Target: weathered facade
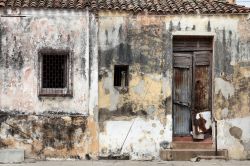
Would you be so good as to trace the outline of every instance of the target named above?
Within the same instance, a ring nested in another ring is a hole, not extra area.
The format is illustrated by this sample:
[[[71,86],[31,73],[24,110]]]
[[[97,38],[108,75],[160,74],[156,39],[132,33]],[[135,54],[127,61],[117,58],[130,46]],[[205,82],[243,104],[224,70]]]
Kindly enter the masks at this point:
[[[98,130],[94,118],[94,111],[97,106],[97,94],[91,91],[97,92],[97,80],[95,81],[97,73],[97,54],[95,17],[86,11],[81,12],[67,11],[62,15],[56,11],[26,11],[22,11],[21,16],[11,17],[17,13],[8,14],[2,13],[1,21],[1,121],[1,146],[25,148],[28,155],[41,157],[72,158],[84,158],[85,154],[98,152],[97,146],[98,142],[97,135]],[[38,59],[39,51],[44,50],[49,52],[52,50],[68,50],[72,52],[73,70],[73,97],[69,96],[61,97],[39,96],[38,87],[39,74],[38,67],[39,66]],[[10,9],[5,12],[12,12]]]
[[[182,8],[176,4],[178,11],[166,14],[166,8],[157,14],[150,10],[141,12],[143,7],[139,8],[137,12],[124,11],[118,7],[119,12],[102,10],[102,3],[98,4],[100,10],[97,12],[93,2],[92,6],[80,11],[76,10],[12,9],[5,8],[1,9],[0,78],[0,120],[1,124],[0,133],[0,147],[25,148],[27,156],[32,156],[38,158],[74,158],[78,159],[119,156],[129,156],[133,159],[157,159],[161,148],[171,148],[171,144],[178,137],[195,136],[195,129],[193,113],[196,108],[195,103],[207,103],[199,105],[200,109],[194,116],[207,116],[205,122],[210,132],[204,134],[211,142],[214,149],[216,141],[219,149],[227,149],[231,159],[248,159],[250,154],[250,108],[250,79],[250,20],[249,9],[243,8],[222,9],[217,13],[203,11],[196,13],[190,9],[187,14],[180,12]],[[51,93],[43,94],[39,85],[44,77],[41,77],[40,52],[47,54],[59,54],[64,51],[69,52],[72,61],[68,67],[73,75],[68,74],[67,85],[72,91],[59,96]],[[177,126],[179,122],[176,114],[178,105],[187,108],[187,116],[182,118],[180,127],[177,131]],[[186,95],[187,105],[181,99],[176,97],[179,92],[181,97]],[[187,79],[178,90],[176,82]],[[177,57],[184,55],[190,60],[174,58],[177,53]],[[191,76],[181,75],[182,70],[187,71]],[[196,83],[206,84],[202,90]],[[178,42],[182,44],[182,49],[178,49]],[[185,11],[188,5],[193,6],[186,1]],[[205,56],[199,60],[201,54]],[[213,8],[206,7],[207,11]],[[181,40],[188,39],[186,43]],[[170,11],[175,11],[172,6]],[[199,130],[203,130],[200,124]]]
[[[247,154],[248,148],[247,143],[249,139],[247,135],[249,120],[247,117],[249,113],[249,80],[248,76],[249,46],[245,34],[249,34],[249,21],[247,16],[232,16],[228,15],[218,16],[149,16],[140,16],[134,17],[126,15],[117,15],[115,16],[105,15],[100,18],[99,25],[99,51],[99,113],[100,133],[99,137],[102,143],[106,141],[106,144],[100,144],[101,152],[112,149],[115,152],[119,150],[129,131],[129,134],[123,148],[124,152],[132,152],[136,157],[155,154],[157,156],[160,146],[159,142],[164,141],[172,142],[172,135],[173,131],[172,124],[172,81],[173,71],[172,40],[174,36],[190,35],[191,36],[209,36],[213,38],[213,64],[212,68],[213,74],[212,80],[213,88],[212,92],[213,96],[212,102],[213,112],[213,116],[218,122],[218,148],[225,148],[229,150],[229,155],[234,158],[245,158]],[[113,87],[113,68],[114,64],[128,64],[130,72],[128,92],[124,94]],[[231,102],[237,98],[241,101]],[[118,130],[120,134],[116,134]],[[124,139],[120,139],[122,135]]]

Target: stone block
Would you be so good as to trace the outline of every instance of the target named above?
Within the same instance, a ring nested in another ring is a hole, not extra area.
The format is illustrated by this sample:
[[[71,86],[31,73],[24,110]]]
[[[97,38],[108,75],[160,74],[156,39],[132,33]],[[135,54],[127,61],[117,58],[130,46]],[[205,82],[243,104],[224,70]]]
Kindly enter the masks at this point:
[[[24,150],[20,149],[0,149],[0,163],[20,163],[24,161]]]

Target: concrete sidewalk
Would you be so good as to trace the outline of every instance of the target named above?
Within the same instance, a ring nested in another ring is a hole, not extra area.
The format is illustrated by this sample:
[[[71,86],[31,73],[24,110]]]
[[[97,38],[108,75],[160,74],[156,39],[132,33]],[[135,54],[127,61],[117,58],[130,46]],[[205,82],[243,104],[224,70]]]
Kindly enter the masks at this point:
[[[200,162],[180,161],[128,161],[114,160],[110,161],[104,160],[101,160],[97,161],[41,161],[33,163],[10,164],[0,164],[0,165],[5,166],[166,166],[164,165],[171,166],[225,166],[250,166],[250,160],[240,161],[231,160],[227,161],[219,160],[201,160]]]

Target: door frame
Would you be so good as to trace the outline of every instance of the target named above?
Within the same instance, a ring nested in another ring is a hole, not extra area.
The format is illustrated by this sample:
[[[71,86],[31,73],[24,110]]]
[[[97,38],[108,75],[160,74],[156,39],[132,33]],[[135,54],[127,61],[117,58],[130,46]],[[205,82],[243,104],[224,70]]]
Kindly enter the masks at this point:
[[[173,75],[174,77],[173,68],[173,59],[174,51],[173,47],[174,43],[173,42],[174,37],[188,37],[192,38],[199,37],[204,37],[211,38],[212,42],[212,51],[211,49],[212,54],[210,58],[211,58],[211,65],[210,69],[211,73],[211,79],[210,84],[211,90],[210,89],[211,98],[211,104],[210,102],[211,112],[212,130],[212,141],[215,142],[215,126],[214,107],[214,93],[215,89],[214,84],[214,75],[215,77],[214,70],[214,65],[215,45],[216,33],[210,32],[195,32],[195,35],[194,32],[178,31],[177,32],[173,32],[171,36],[171,63],[172,61],[171,65],[172,75],[171,74],[172,81],[171,90],[172,88],[171,97],[171,102],[172,108],[171,106],[172,116],[172,126],[174,126],[174,122],[173,118],[174,113],[173,100],[173,88],[174,82]],[[174,127],[172,127],[172,138],[174,138]]]

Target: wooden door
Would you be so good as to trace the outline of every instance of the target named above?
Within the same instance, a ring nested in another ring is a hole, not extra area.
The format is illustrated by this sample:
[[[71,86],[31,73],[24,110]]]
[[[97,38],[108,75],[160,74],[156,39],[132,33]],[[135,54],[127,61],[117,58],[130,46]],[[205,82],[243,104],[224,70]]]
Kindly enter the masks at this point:
[[[211,59],[211,52],[207,51],[200,51],[198,52],[194,52],[193,55],[193,73],[192,96],[192,113],[191,111],[192,117],[192,126],[193,138],[196,139],[204,139],[204,134],[207,130],[204,125],[206,124],[199,123],[195,123],[198,114],[202,112],[212,111],[211,110]]]
[[[197,125],[200,125],[199,120],[202,120],[197,118],[201,112],[212,111],[211,104],[211,75],[211,64],[213,45],[213,38],[204,36],[195,37],[189,36],[174,36],[173,41],[173,107],[173,132],[174,136],[190,135],[191,131],[194,139],[202,139],[205,137],[197,131]],[[201,126],[198,127],[199,131]]]
[[[197,134],[197,126],[194,126],[194,123],[197,113],[208,111],[211,111],[211,51],[195,51],[197,52],[178,53],[174,53],[173,74],[173,120],[174,136],[181,136],[190,135],[191,130],[193,133],[193,137],[197,139],[203,139],[203,136]]]
[[[192,87],[192,54],[190,53],[174,53],[173,64],[174,79],[173,90],[173,108],[174,112],[173,115],[173,119],[174,135],[182,136],[191,134],[190,133],[191,121],[191,101],[192,95],[191,97]]]
[[[201,51],[199,52],[194,52],[193,55],[193,93],[193,108],[192,108],[195,113],[203,112],[211,110],[210,104],[211,100],[211,53],[208,51]]]

